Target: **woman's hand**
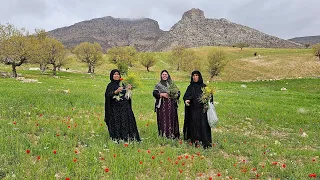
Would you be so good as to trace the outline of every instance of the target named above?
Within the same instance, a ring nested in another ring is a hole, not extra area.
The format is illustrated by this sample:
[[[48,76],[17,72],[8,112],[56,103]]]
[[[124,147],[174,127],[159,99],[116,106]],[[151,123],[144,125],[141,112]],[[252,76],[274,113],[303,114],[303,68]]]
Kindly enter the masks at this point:
[[[161,97],[165,98],[169,98],[169,95],[166,93],[160,93],[160,99]]]
[[[119,87],[115,92],[115,94],[117,94],[123,90],[123,87]]]
[[[186,100],[185,103],[187,106],[190,106],[190,100]]]

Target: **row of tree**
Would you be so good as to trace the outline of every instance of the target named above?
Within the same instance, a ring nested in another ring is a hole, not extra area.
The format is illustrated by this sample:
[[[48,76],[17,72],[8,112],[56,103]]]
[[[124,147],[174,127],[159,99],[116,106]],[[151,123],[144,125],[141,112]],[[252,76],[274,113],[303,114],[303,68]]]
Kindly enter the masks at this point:
[[[47,65],[52,65],[53,75],[56,75],[56,71],[67,62],[68,58],[67,57],[73,54],[77,57],[78,60],[88,65],[88,73],[94,73],[96,66],[101,65],[103,62],[104,56],[102,48],[99,43],[95,43],[83,42],[71,50],[66,49],[61,42],[53,38],[49,37],[47,33],[43,30],[36,30],[34,34],[30,35],[25,29],[19,29],[10,24],[4,25],[0,25],[0,59],[4,64],[12,66],[12,73],[13,77],[17,77],[16,67],[28,62],[39,64],[41,71],[45,72]],[[196,69],[203,70],[205,69],[210,74],[211,78],[218,75],[227,63],[225,53],[219,49],[210,51],[208,54],[201,54],[191,49],[187,49],[181,45],[173,48],[168,58],[169,62],[176,67],[177,71],[185,71],[189,72]],[[128,72],[128,67],[132,67],[134,63],[138,62],[145,67],[148,72],[150,71],[150,67],[154,66],[158,59],[156,53],[150,52],[137,52],[135,48],[130,46],[126,46],[122,47],[113,47],[106,52],[110,62],[116,64],[119,70],[124,74]],[[314,54],[320,58],[320,45],[313,45]],[[239,43],[238,47],[242,48],[248,45]]]

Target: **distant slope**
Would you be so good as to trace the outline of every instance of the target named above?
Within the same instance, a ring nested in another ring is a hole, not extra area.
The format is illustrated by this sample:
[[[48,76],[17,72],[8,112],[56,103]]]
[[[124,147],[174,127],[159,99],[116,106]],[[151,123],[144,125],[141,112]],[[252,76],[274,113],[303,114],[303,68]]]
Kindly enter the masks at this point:
[[[68,47],[73,47],[85,41],[90,42],[96,42],[100,43],[103,48],[106,49],[116,46],[123,46],[130,45],[135,47],[139,50],[142,50],[148,46],[156,41],[159,37],[163,35],[164,31],[159,28],[158,22],[147,18],[135,20],[115,18],[109,16],[107,17],[99,18],[81,22],[75,24],[71,26],[61,28],[50,31],[49,30],[49,34],[55,38],[63,42],[64,45]]]
[[[297,43],[285,40],[272,36],[266,34],[252,28],[231,22],[225,19],[208,19],[204,17],[204,12],[198,9],[191,9],[183,14],[182,19],[171,28],[169,32],[165,34],[155,43],[150,46],[148,50],[151,51],[165,51],[169,50],[173,47],[179,45],[187,47],[214,46],[231,46],[237,43],[244,42],[248,43],[252,47],[280,48],[302,48],[303,46]]]
[[[289,40],[297,43],[304,44],[312,45],[315,44],[320,43],[320,36],[307,36],[303,37],[298,37],[290,39]]]

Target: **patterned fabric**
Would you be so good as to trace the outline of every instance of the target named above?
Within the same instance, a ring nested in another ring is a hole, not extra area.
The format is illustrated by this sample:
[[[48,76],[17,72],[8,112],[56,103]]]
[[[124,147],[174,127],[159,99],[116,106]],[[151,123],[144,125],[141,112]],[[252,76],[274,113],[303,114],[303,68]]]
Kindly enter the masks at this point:
[[[120,101],[113,100],[111,103],[111,119],[108,128],[110,135],[110,137],[114,140],[122,140],[126,141],[130,140],[135,140],[140,141],[140,139],[135,119],[131,106],[128,100],[124,100]]]
[[[178,138],[180,137],[179,128],[178,118],[177,109],[177,105],[176,100],[172,99],[168,99],[164,98],[160,108],[157,111],[157,116],[158,130],[159,136],[164,136],[170,138]]]

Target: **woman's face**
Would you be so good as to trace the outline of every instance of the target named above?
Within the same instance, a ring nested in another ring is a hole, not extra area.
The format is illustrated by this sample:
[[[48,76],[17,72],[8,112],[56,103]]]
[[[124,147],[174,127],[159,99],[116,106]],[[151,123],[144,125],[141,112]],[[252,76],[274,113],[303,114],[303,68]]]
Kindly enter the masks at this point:
[[[163,72],[161,75],[162,80],[166,80],[165,81],[168,79],[168,73],[167,72]]]
[[[113,79],[116,80],[120,80],[120,76],[119,72],[115,72],[113,75]]]
[[[199,80],[199,75],[198,74],[194,74],[193,77],[192,77],[194,82],[198,82]]]

